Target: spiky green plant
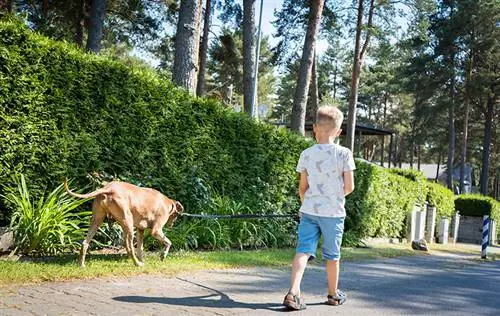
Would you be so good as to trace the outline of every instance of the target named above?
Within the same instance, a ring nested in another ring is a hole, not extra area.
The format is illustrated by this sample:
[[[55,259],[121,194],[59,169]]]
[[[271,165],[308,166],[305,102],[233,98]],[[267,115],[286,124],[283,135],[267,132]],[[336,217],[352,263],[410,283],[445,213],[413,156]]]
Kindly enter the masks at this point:
[[[4,188],[4,192],[7,192],[4,197],[14,209],[11,217],[11,221],[10,225],[14,233],[15,246],[18,251],[27,254],[57,254],[66,251],[70,251],[78,246],[78,241],[83,238],[85,225],[87,225],[90,212],[86,211],[80,211],[74,210],[87,200],[83,199],[75,199],[69,196],[61,185],[56,188],[46,196],[42,195],[36,202],[30,194],[23,174],[18,177],[14,177],[14,182],[18,188]]]

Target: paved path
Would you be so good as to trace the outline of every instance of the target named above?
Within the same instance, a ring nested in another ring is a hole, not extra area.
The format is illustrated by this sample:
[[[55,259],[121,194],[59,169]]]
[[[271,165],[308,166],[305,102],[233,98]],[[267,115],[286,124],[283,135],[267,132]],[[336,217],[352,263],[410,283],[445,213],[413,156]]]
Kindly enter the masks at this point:
[[[0,288],[0,315],[240,315],[267,315],[280,314],[284,312],[280,304],[288,286],[289,269],[252,268],[221,271],[208,271],[179,276],[175,278],[164,278],[160,276],[142,276],[126,278],[85,280],[62,282],[49,282],[37,285],[12,288]],[[343,263],[341,275],[341,287],[348,293],[349,299],[345,305],[337,307],[324,305],[326,284],[324,268],[318,265],[308,267],[303,284],[303,295],[308,306],[307,310],[293,313],[303,315],[454,315],[500,315],[500,261],[485,263],[473,262],[467,258],[454,255],[432,255]]]

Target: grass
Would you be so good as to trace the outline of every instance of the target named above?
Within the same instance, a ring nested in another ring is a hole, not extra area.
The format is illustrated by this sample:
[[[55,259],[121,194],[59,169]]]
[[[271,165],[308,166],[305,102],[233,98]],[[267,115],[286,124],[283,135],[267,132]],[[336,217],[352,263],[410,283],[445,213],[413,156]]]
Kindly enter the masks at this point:
[[[179,251],[170,254],[164,262],[159,259],[159,254],[153,253],[146,258],[146,266],[139,268],[135,267],[125,254],[99,254],[93,251],[88,255],[85,269],[80,269],[77,265],[75,255],[34,258],[20,258],[16,261],[0,260],[0,286],[48,281],[56,281],[102,277],[123,277],[146,274],[170,276],[197,271],[249,267],[264,267],[281,268],[290,266],[294,253],[294,249],[268,249],[264,250],[195,252],[191,251]],[[372,244],[365,248],[342,248],[342,260],[355,261],[396,257],[427,253],[413,251],[408,244]],[[461,253],[478,253],[477,250],[457,245],[439,245],[433,244],[431,247],[430,256],[435,252],[443,251]]]
[[[155,274],[167,276],[171,276],[192,271],[236,268],[247,267],[289,267],[295,252],[295,249],[268,249],[264,250],[196,252],[182,251],[171,253],[165,261],[161,261],[158,254],[150,254],[146,259],[146,266],[139,268],[135,267],[125,254],[100,254],[92,253],[86,257],[86,269],[80,269],[76,262],[76,255],[72,255],[36,258],[21,258],[16,261],[0,260],[0,286],[9,284],[32,283],[47,281],[55,281],[101,277],[121,277],[145,274]],[[406,247],[393,245],[395,247],[351,248],[342,249],[342,260],[361,260],[408,255],[415,253]]]

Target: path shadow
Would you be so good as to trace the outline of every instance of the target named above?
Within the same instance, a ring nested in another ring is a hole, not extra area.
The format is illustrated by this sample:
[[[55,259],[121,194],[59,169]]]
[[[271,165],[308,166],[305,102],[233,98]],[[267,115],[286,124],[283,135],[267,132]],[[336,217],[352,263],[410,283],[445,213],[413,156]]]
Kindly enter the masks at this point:
[[[207,307],[233,309],[239,308],[243,309],[260,310],[267,310],[277,312],[289,312],[289,310],[282,306],[281,303],[251,303],[236,301],[223,292],[213,288],[181,278],[176,279],[189,283],[213,292],[212,294],[186,297],[170,297],[136,296],[122,296],[114,297],[113,300],[129,303],[153,303],[170,305],[196,307]],[[259,295],[254,295],[255,299],[259,299]],[[318,304],[308,304],[311,305],[320,305]]]

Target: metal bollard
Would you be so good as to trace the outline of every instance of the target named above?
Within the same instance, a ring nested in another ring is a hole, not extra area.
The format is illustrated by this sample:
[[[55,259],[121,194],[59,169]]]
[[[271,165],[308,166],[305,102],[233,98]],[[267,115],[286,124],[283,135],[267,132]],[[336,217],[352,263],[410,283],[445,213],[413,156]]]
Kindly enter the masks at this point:
[[[481,257],[482,259],[486,259],[487,255],[487,247],[489,243],[489,217],[488,215],[484,215],[483,218],[483,222],[482,241],[482,246]]]

